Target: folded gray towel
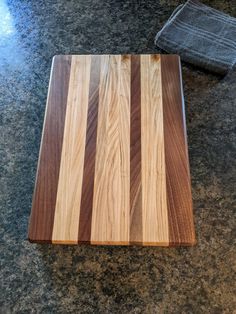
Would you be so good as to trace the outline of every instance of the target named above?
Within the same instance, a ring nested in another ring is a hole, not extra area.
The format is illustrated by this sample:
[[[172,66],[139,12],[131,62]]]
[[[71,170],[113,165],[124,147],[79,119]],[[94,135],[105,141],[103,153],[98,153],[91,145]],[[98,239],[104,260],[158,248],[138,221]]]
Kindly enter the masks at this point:
[[[236,63],[236,19],[228,15],[207,6],[195,0],[189,0],[184,5],[180,5],[173,13],[160,32],[157,33],[155,40],[156,45],[169,53],[176,53],[180,55],[182,60],[221,74],[226,74]]]

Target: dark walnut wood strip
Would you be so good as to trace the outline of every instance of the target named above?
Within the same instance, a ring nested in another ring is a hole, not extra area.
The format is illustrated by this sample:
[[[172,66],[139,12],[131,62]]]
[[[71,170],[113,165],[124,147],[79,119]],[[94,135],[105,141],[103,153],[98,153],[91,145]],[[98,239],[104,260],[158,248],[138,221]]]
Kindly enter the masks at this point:
[[[96,149],[97,133],[99,94],[100,72],[100,66],[101,60],[100,56],[91,56],[91,70],[90,77],[89,96],[88,111],[87,120],[86,143],[85,152],[84,167],[82,189],[82,194],[80,212],[79,228],[78,239],[79,242],[90,242],[91,236],[92,211],[93,205],[94,181],[95,165]]]
[[[28,236],[30,241],[35,242],[51,242],[57,191],[61,154],[63,139],[65,116],[67,101],[68,89],[70,72],[71,60],[71,56],[55,56],[53,60],[48,97],[47,102],[43,132],[39,156],[38,166],[30,220]]]
[[[142,204],[141,181],[141,84],[140,61],[140,55],[132,55],[131,58],[131,124],[130,128],[131,132],[130,141],[130,242],[133,244],[142,244],[143,240],[142,233]]]
[[[191,186],[188,155],[187,146],[187,139],[185,121],[185,116],[180,67],[180,61],[178,56],[174,55],[161,55],[162,94],[163,102],[164,134],[167,192],[168,219],[169,223],[169,235],[170,245],[193,245],[195,242],[195,238],[193,220],[192,205]]]

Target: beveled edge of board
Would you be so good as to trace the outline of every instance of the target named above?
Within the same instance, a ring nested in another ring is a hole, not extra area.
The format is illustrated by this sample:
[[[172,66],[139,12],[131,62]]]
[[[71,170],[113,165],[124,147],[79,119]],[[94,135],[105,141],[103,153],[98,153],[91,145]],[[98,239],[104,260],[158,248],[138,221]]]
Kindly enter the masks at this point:
[[[187,164],[189,175],[190,190],[191,196],[191,213],[193,228],[192,233],[193,231],[193,235],[192,242],[181,242],[183,243],[170,242],[169,246],[171,247],[178,246],[195,246],[197,243],[196,231],[195,224],[194,208],[192,192],[192,180],[190,164],[189,152],[188,139],[187,129],[186,114],[185,98],[184,96],[183,81],[182,72],[181,59],[180,55],[176,54],[171,55],[176,56],[178,59],[179,69],[180,89],[181,96],[182,102],[182,107],[183,115],[182,113],[183,121],[184,135],[186,154],[187,160]]]
[[[44,141],[44,137],[46,132],[48,113],[50,109],[50,97],[51,87],[53,84],[53,72],[56,68],[55,64],[59,61],[63,61],[67,63],[65,68],[64,66],[64,70],[68,76],[68,83],[69,85],[69,80],[71,64],[71,60],[72,56],[70,55],[54,55],[52,59],[49,78],[49,83],[48,85],[46,101],[44,113],[43,124],[42,128],[41,135],[39,150],[37,162],[37,167],[32,198],[30,215],[29,218],[27,238],[30,243],[43,243],[52,244],[51,236],[44,239],[35,236],[36,232],[33,227],[33,224],[35,224],[37,219],[34,217],[38,215],[35,208],[38,180],[39,180],[39,176],[41,165],[42,153]],[[67,102],[68,87],[66,90],[66,96],[64,101]],[[64,122],[63,121],[62,139],[63,143]],[[60,123],[60,119],[56,122]],[[66,102],[64,107],[66,108]],[[55,208],[53,208],[54,213]],[[49,231],[52,233],[52,230]],[[65,119],[65,117],[62,118]],[[51,229],[53,228],[48,228]]]
[[[64,54],[54,55],[51,60],[53,60],[52,61],[51,65],[56,58],[71,57],[88,56],[92,56],[90,57],[97,56],[99,57],[104,56],[146,56],[159,56],[161,59],[161,56],[171,57],[172,56],[178,57],[180,63],[181,65],[181,59],[180,55],[172,53],[168,54],[156,53],[144,53],[140,54],[132,53],[126,53],[122,54],[118,53],[111,54],[113,53],[106,54],[100,53],[102,54]]]
[[[181,110],[183,134],[185,152],[186,156],[188,177],[188,182],[190,189],[190,197],[191,195],[190,201],[191,205],[190,207],[191,227],[192,235],[191,240],[187,241],[176,241],[170,240],[168,246],[171,247],[188,247],[195,246],[197,243],[195,224],[194,217],[194,210],[193,203],[191,177],[190,165],[189,156],[188,142],[187,127],[186,118],[185,101],[183,87],[182,69],[181,64],[181,60],[180,55],[176,54],[160,54],[161,61],[163,56],[165,59],[166,57],[170,57],[170,59],[175,57],[177,59],[178,67],[179,87],[179,91],[180,95],[179,95],[181,103]]]
[[[47,239],[35,239],[35,237],[33,237],[32,232],[33,216],[35,213],[34,206],[36,194],[36,189],[38,182],[39,173],[40,165],[40,159],[43,145],[43,141],[46,124],[46,121],[49,104],[49,98],[50,90],[52,83],[53,70],[55,61],[56,58],[61,57],[63,56],[61,55],[54,55],[52,58],[51,66],[50,71],[48,87],[47,91],[46,106],[45,104],[43,123],[41,134],[39,150],[38,155],[36,173],[35,177],[34,186],[31,204],[31,209],[29,218],[28,229],[27,238],[30,243],[45,244],[52,244],[51,240]]]
[[[90,241],[80,241],[76,242],[72,241],[55,241],[55,240],[52,242],[48,240],[32,240],[28,238],[29,243],[42,244],[65,245],[71,245],[75,246],[80,245],[89,246],[93,245],[94,246],[112,246],[121,247],[126,246],[147,247],[158,247],[164,248],[185,247],[192,247],[196,245],[198,241],[190,242],[160,242],[136,242],[138,241],[132,242],[116,242],[110,241],[106,242]]]

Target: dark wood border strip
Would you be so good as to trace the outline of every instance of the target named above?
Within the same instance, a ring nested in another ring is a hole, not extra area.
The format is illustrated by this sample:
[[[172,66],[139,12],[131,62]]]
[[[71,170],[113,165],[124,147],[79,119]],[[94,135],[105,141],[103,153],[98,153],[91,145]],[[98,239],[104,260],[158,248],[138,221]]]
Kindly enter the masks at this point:
[[[59,174],[62,147],[64,130],[64,126],[68,92],[70,72],[71,62],[71,56],[55,56],[53,60],[50,80],[47,103],[42,137],[34,192],[32,206],[28,235],[29,240],[32,242],[51,242],[53,226]]]
[[[87,122],[86,141],[85,152],[84,167],[82,187],[82,193],[80,211],[79,229],[78,236],[78,242],[90,242],[91,238],[92,211],[93,205],[94,183],[95,165],[96,149],[97,133],[99,94],[100,73],[101,61],[101,56],[91,56],[91,66],[90,79]]]
[[[142,244],[143,239],[142,232],[142,211],[141,178],[141,82],[140,59],[140,55],[132,55],[131,58],[131,120],[130,133],[131,131],[130,140],[130,244]]]
[[[169,222],[169,238],[170,246],[181,245],[193,245],[195,242],[195,238],[193,221],[192,204],[191,186],[188,155],[187,146],[187,139],[185,121],[184,101],[183,99],[180,60],[177,55],[161,55],[162,94],[163,104],[164,134],[165,156],[166,171],[167,193],[168,218]]]

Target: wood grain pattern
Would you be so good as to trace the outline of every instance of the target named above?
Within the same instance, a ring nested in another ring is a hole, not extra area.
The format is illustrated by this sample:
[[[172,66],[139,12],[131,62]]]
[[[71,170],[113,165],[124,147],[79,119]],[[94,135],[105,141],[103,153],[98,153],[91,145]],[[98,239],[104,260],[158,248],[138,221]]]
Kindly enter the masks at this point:
[[[97,128],[99,96],[100,69],[101,63],[101,58],[98,56],[91,56],[91,67],[90,82],[89,93],[88,110],[87,123],[86,146],[85,151],[84,170],[83,174],[82,195],[80,211],[79,227],[79,231],[78,238],[79,242],[87,242],[91,237],[92,212],[93,206],[94,179],[95,167],[96,148]]]
[[[129,149],[130,120],[129,119],[130,114],[129,77],[129,66],[130,60],[120,56],[103,56],[101,59],[101,76],[99,102],[98,124],[97,147],[94,187],[94,199],[92,219],[92,225],[91,242],[95,244],[128,244],[129,238]]]
[[[66,109],[68,90],[71,62],[71,56],[55,56],[53,60],[50,80],[47,100],[43,130],[36,178],[29,227],[29,234],[28,234],[30,241],[45,242],[51,242],[52,236],[57,190],[57,186],[60,168],[60,162],[63,139],[65,115]]]
[[[188,156],[186,128],[184,114],[184,106],[181,77],[180,73],[180,61],[178,56],[168,56],[162,55],[161,58],[163,99],[164,117],[163,116],[164,126],[165,156],[165,162],[167,186],[168,217],[169,225],[169,239],[170,245],[191,245],[196,242],[194,229],[192,208],[191,185]]]
[[[142,244],[143,239],[142,216],[142,208],[141,173],[141,84],[140,61],[140,55],[132,55],[131,58],[131,115],[130,150],[130,214],[130,242],[136,244]]]
[[[84,158],[86,131],[86,127],[88,107],[88,102],[90,74],[90,64],[91,60],[90,56],[84,56],[74,57],[73,55],[72,60],[66,114],[61,162],[56,204],[52,238],[52,242],[57,243],[78,243],[78,232],[82,186]]]
[[[142,55],[141,58],[141,121],[142,155],[142,200],[143,222],[143,241],[145,245],[152,245],[157,242],[163,245],[168,245],[169,236],[168,233],[168,218],[166,192],[165,171],[164,141],[163,128],[162,86],[161,83],[161,74],[160,76],[161,66],[159,56]]]
[[[178,56],[148,55],[109,55],[89,56],[59,56],[54,59],[52,70],[34,195],[29,230],[29,240],[35,242],[47,242],[67,244],[87,243],[113,245],[126,245],[130,244],[167,246],[180,245],[191,245],[195,244],[190,178],[180,65]]]

